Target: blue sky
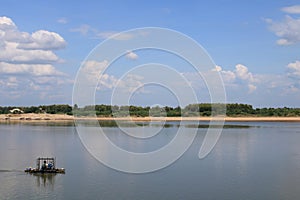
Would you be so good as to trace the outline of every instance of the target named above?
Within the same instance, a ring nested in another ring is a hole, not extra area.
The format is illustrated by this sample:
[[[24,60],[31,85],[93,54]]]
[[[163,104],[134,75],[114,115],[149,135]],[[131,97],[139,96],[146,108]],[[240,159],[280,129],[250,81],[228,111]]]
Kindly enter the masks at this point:
[[[72,103],[72,89],[76,74],[82,62],[93,48],[113,33],[141,27],[160,27],[172,29],[183,33],[194,39],[205,48],[216,64],[219,72],[224,80],[228,102],[248,103],[258,107],[270,106],[279,107],[286,106],[299,107],[300,97],[300,5],[298,1],[253,1],[214,0],[210,1],[72,1],[1,1],[0,30],[0,83],[1,105],[34,105],[58,103]],[[132,52],[131,57],[121,60],[112,70],[107,72],[111,84],[121,76],[123,71],[131,66],[154,60],[160,55],[156,52]],[[168,103],[168,96],[161,95],[161,98],[150,101],[151,97],[162,94],[161,89],[152,88],[131,103],[150,105],[157,103],[175,105],[176,101]],[[109,103],[111,86],[106,85],[106,89],[97,91],[97,103]],[[192,81],[198,82],[189,70],[185,71],[184,63],[176,62],[169,63]],[[161,58],[168,60],[168,56],[162,55]],[[197,95],[201,96],[200,87]],[[201,97],[200,99],[209,100]]]

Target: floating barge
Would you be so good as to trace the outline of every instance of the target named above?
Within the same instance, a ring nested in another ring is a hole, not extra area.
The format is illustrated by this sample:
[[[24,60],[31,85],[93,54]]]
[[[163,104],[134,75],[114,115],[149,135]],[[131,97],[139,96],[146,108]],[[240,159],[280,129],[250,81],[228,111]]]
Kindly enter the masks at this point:
[[[30,167],[25,169],[24,171],[28,173],[58,173],[65,174],[65,169],[63,168],[56,168],[56,165],[55,158],[42,157],[38,157],[36,161],[36,168],[32,168]]]

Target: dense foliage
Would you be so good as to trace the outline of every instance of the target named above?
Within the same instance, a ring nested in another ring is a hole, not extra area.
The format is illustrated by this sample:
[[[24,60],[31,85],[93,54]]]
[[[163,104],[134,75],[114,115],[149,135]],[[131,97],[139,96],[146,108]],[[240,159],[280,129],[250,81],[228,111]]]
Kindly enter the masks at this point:
[[[221,113],[224,113],[224,109],[226,109],[226,115],[229,116],[284,116],[288,117],[295,116],[300,116],[300,108],[289,108],[285,107],[281,108],[253,108],[252,105],[246,104],[218,104],[203,103],[199,104],[190,104],[183,108],[177,107],[171,107],[167,106],[163,107],[154,107],[128,106],[118,106],[104,105],[104,104],[92,106],[87,106],[80,108],[75,104],[73,108],[69,105],[47,105],[24,107],[0,107],[0,114],[9,114],[11,109],[18,108],[25,113],[39,113],[62,114],[67,114],[71,115],[74,114],[84,116],[101,116],[106,117],[115,116],[119,117],[132,116],[142,117],[149,116],[157,116],[155,117],[164,116],[172,117],[181,116],[208,116],[217,115]]]
[[[20,107],[11,107],[13,106],[5,107],[1,107],[0,105],[0,114],[9,114],[11,109],[18,108],[21,110],[25,113],[40,113],[59,114],[67,114],[72,115],[72,108],[70,105],[62,104],[60,105],[44,105],[40,106]]]

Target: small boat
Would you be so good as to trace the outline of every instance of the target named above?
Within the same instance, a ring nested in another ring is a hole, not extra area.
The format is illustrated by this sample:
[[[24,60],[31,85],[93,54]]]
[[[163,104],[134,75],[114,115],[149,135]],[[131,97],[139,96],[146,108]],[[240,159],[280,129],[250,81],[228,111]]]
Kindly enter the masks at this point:
[[[56,165],[55,158],[42,157],[38,157],[36,161],[36,168],[29,167],[24,170],[25,172],[30,173],[60,173],[64,174],[65,173],[65,169],[63,168],[56,168]]]

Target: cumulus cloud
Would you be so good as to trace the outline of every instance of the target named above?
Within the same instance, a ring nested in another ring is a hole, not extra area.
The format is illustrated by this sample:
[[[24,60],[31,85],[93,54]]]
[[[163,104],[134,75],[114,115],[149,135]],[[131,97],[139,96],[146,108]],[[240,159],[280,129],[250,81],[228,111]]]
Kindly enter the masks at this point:
[[[54,32],[50,32],[45,30],[40,30],[33,33],[32,32],[31,38],[31,42],[29,43],[20,43],[18,46],[18,48],[23,49],[33,49],[50,50],[54,50],[64,48],[66,45],[66,43],[64,39],[58,34]]]
[[[123,92],[125,93],[130,92],[134,92],[143,87],[143,81],[142,83],[143,77],[139,76],[140,75],[130,74],[126,75],[123,79],[116,78],[115,76],[107,74],[103,74],[99,80],[98,83],[97,90],[102,91],[109,89],[111,90],[112,89],[113,90],[117,88],[119,92]],[[142,91],[144,90],[139,90]]]
[[[131,59],[129,60],[134,60],[138,59],[138,55],[131,51],[126,54],[126,58]]]
[[[131,93],[134,92],[145,92],[143,88],[144,85],[143,80],[145,78],[141,76],[136,74],[128,74],[122,79],[117,81],[116,86],[117,87],[122,89],[117,91],[129,92]]]
[[[221,71],[221,73],[222,77],[225,82],[231,82],[235,80],[236,78],[236,74],[234,72],[230,71]]]
[[[296,77],[300,78],[300,61],[296,61],[293,63],[289,63],[287,66],[289,72],[288,73],[289,76]]]
[[[48,50],[52,50],[64,48],[66,44],[65,40],[58,34],[53,32],[51,32],[44,30],[39,30],[31,34],[26,32],[22,32],[18,30],[17,26],[15,24],[10,18],[6,17],[0,17],[0,41],[2,41],[2,44],[8,44],[13,43],[16,45],[10,45],[21,49],[31,49]]]
[[[24,43],[31,42],[30,34],[25,32],[20,32],[14,22],[9,18],[4,16],[5,17],[0,17],[0,41],[5,42],[17,42]]]
[[[222,67],[217,65],[213,71],[217,71],[217,72],[221,73],[222,77],[225,82],[232,82],[234,79],[235,81],[236,75],[234,72],[230,71],[226,71],[222,69]]]
[[[19,64],[17,65],[9,63],[1,62],[0,63],[0,74],[28,74],[36,76],[40,76],[59,75],[64,75],[63,73],[56,70],[52,65],[48,64]]]
[[[95,75],[99,74],[107,67],[108,63],[108,61],[106,60],[100,62],[100,61],[93,60],[89,60],[85,62],[84,62],[82,66],[82,70],[86,73],[93,75]]]
[[[61,83],[67,83],[69,81],[65,74],[56,69],[54,65],[61,60],[53,51],[64,48],[66,44],[65,40],[57,33],[44,30],[38,30],[32,33],[20,31],[11,18],[3,16],[4,17],[0,17],[0,76],[1,80],[0,85],[0,95],[4,98],[10,99],[18,97],[24,97],[34,91],[42,92],[44,93],[48,91],[56,91],[57,86]],[[40,80],[44,80],[45,81],[41,84]]]
[[[232,70],[224,70],[221,66],[217,65],[214,69],[211,70],[214,72],[218,72],[220,75],[223,81],[225,89],[235,94],[235,93],[239,93],[241,95],[245,95],[250,94],[258,90],[259,88],[260,78],[256,74],[252,74],[246,66],[241,64],[237,64]],[[183,75],[193,87],[200,91],[203,94],[207,88],[206,86],[209,82],[206,80],[204,80],[204,77],[208,78],[213,77],[215,77],[210,75],[211,72],[202,72],[201,74],[193,72],[188,72],[190,73],[183,73]]]
[[[104,71],[108,65],[109,64],[107,60],[99,61],[93,60],[89,60],[82,64],[82,71],[85,75],[85,79],[83,80],[88,80],[88,83],[84,83],[87,85],[85,86],[94,85],[92,86],[97,85],[97,90],[101,91],[114,89],[116,87],[121,88],[123,92],[131,92],[142,86],[143,86],[142,79],[143,81],[143,77],[133,74],[128,74],[124,77],[121,79],[109,74]]]
[[[83,72],[85,76],[85,80],[89,81],[85,83],[87,87],[89,85],[93,86],[97,85],[97,90],[103,90],[112,89],[116,84],[118,80],[118,79],[113,76],[108,74],[104,71],[108,65],[109,64],[107,60],[99,61],[93,60],[89,60],[82,64],[82,72]]]
[[[93,60],[89,60],[85,62],[84,62],[81,68],[82,71],[86,77],[86,81],[87,79],[89,83],[85,83],[88,84],[95,85],[99,80],[101,74],[104,75],[104,73],[103,73],[108,64],[108,61],[106,60],[100,62],[100,61]]]
[[[283,7],[281,10],[284,12],[291,14],[300,14],[300,5],[295,5],[293,6]]]
[[[295,44],[299,42],[300,42],[300,19],[298,18],[294,18],[290,16],[285,16],[284,20],[280,22],[276,22],[271,19],[267,19],[266,21],[268,24],[269,25],[269,29],[277,35],[280,39],[277,40],[277,44],[280,45],[288,45]]]
[[[20,75],[15,75],[5,76],[1,76],[0,87],[0,94],[2,99],[2,103],[5,103],[9,105],[20,104],[19,103],[32,105],[34,101],[34,103],[39,104],[42,98],[48,103],[53,103],[54,99],[58,103],[65,99],[70,101],[70,96],[66,94],[69,91],[64,91],[62,85],[66,86],[66,78],[63,79],[59,76],[35,76],[28,78],[28,76]],[[58,99],[53,97],[58,95],[63,93],[64,95]],[[20,103],[20,97],[23,100]]]
[[[13,63],[20,63],[24,62],[29,63],[44,63],[55,62],[59,60],[53,51],[59,49],[64,48],[66,44],[65,40],[57,33],[51,32],[44,30],[40,30],[35,32],[31,34],[24,32],[19,31],[15,24],[10,18],[6,17],[0,17],[0,46],[1,50],[0,55],[0,61],[4,62]]]
[[[249,72],[248,68],[245,66],[241,64],[238,64],[234,67],[236,68],[232,71],[228,70],[229,71],[223,70],[221,66],[216,66],[215,71],[218,71],[221,75],[226,86],[231,85],[231,86],[236,85],[234,86],[241,85],[246,84],[246,85],[248,88],[248,92],[250,93],[254,92],[257,88],[258,87],[254,84],[258,81],[251,72]]]
[[[59,60],[59,58],[55,55],[53,51],[47,50],[42,50],[38,49],[34,50],[28,49],[29,50],[23,49],[19,49],[18,46],[19,44],[15,42],[5,42],[5,45],[0,53],[0,61],[4,62],[13,63],[46,63],[55,62]]]
[[[297,61],[290,63],[286,66],[287,70],[286,73],[280,74],[261,74],[253,73],[247,66],[240,64],[237,65],[228,70],[224,70],[221,66],[217,66],[212,70],[219,72],[223,80],[228,102],[250,102],[256,106],[267,105],[281,106],[284,105],[298,105],[300,100],[300,61]],[[203,79],[203,77],[198,73],[191,72],[187,73],[183,73],[184,77],[189,81],[201,99],[205,99],[209,94],[206,93],[206,84]]]
[[[247,81],[252,82],[254,81],[253,76],[251,72],[249,72],[247,67],[241,64],[238,64],[234,67],[236,68],[235,71],[234,70],[236,76],[242,80],[243,80]]]

